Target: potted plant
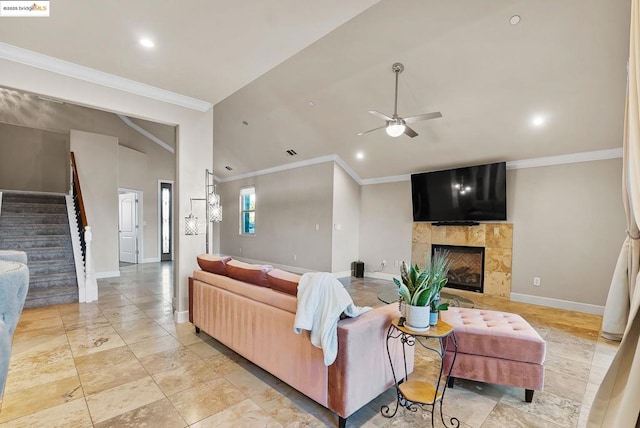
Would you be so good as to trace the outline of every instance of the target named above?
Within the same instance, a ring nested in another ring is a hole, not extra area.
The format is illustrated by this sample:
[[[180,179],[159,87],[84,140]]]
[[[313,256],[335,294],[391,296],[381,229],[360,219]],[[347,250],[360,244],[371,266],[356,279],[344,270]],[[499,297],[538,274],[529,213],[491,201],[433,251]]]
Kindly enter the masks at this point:
[[[448,309],[448,303],[439,304],[440,292],[448,280],[447,275],[450,267],[450,263],[447,251],[439,251],[434,254],[425,269],[421,270],[417,264],[409,267],[404,261],[401,266],[401,281],[394,277],[400,298],[406,303],[406,322],[409,327],[415,330],[428,330],[430,322],[430,313],[433,309],[437,321],[437,311]]]

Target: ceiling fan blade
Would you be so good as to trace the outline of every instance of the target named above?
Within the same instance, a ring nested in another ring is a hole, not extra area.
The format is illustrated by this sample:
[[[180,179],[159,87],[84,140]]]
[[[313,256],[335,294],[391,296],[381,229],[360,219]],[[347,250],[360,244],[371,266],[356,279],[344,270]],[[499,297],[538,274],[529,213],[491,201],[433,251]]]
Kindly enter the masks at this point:
[[[433,113],[429,113],[418,115],[403,118],[406,124],[407,123],[414,123],[419,121],[433,119],[442,117],[442,114],[439,112],[431,112]]]
[[[404,134],[412,138],[416,137],[418,135],[413,129],[408,126],[405,125],[405,129]]]
[[[375,128],[365,131],[361,132],[357,134],[358,136],[362,135],[375,131],[386,128],[387,125],[385,123],[385,125]]]
[[[371,110],[368,112],[386,121],[391,121],[394,119],[380,112]]]

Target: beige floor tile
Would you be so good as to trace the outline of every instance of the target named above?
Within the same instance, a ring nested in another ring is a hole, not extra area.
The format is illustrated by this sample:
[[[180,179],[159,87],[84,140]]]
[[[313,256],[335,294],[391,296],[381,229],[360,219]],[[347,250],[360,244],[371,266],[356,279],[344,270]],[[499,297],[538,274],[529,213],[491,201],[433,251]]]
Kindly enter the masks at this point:
[[[22,313],[20,318],[20,322],[24,322],[42,319],[47,319],[53,317],[58,317],[62,314],[60,314],[59,306],[48,306],[50,307],[32,308],[28,308],[24,309]]]
[[[148,372],[153,375],[163,371],[175,369],[188,364],[200,362],[202,361],[197,355],[187,348],[182,346],[176,349],[170,349],[158,352],[147,356],[140,359],[140,361]]]
[[[249,397],[262,394],[271,387],[270,386],[246,370],[244,369],[239,369],[225,375],[225,378],[246,396]]]
[[[148,377],[149,375],[142,365],[135,359],[132,361],[127,361],[114,365],[108,366],[92,371],[80,374],[80,379],[85,395],[95,394],[130,382]]]
[[[54,362],[49,362],[45,361],[39,364],[35,361],[31,361],[22,368],[17,368],[12,363],[7,380],[6,387],[7,391],[11,391],[15,392],[35,387],[39,385],[45,384],[71,377],[77,377],[77,373],[75,365],[69,351],[69,358]]]
[[[75,330],[69,331],[67,335],[71,349],[75,358],[77,357],[123,346],[125,344],[121,338],[113,328],[109,326],[88,330]]]
[[[17,329],[22,331],[26,331],[40,329],[46,327],[62,326],[63,325],[61,317],[58,311],[52,311],[48,312],[50,316],[46,317],[21,317],[18,324]],[[45,313],[39,315],[43,315],[47,313]]]
[[[579,378],[578,376],[559,372],[548,368],[545,373],[544,391],[577,402],[581,401],[587,386],[587,380]]]
[[[93,426],[85,400],[80,398],[40,411],[13,420],[6,423],[0,423],[0,427],[5,428],[23,428],[27,427],[32,428],[89,428]]]
[[[6,390],[2,401],[2,410],[0,413],[0,422],[11,420],[78,399],[83,397],[83,392],[77,376],[74,376],[26,389],[14,392],[10,390]]]
[[[188,424],[192,424],[224,410],[238,403],[247,397],[224,378],[218,378],[172,395],[168,397],[182,417]]]
[[[68,340],[63,325],[48,327],[36,330],[24,332],[17,330],[14,336],[12,348],[12,355],[37,348],[41,350],[44,350],[56,347],[62,344],[68,344]]]
[[[161,327],[154,323],[154,325],[133,330],[123,331],[119,333],[123,341],[129,345],[144,341],[150,339],[157,338],[165,336],[169,336],[169,333]]]
[[[557,424],[564,427],[575,427],[579,415],[581,403],[574,401],[543,391],[537,391],[534,395],[532,403],[525,402],[521,388],[509,388],[500,403],[522,411],[528,412],[545,421]]]
[[[188,350],[189,349],[201,358],[205,359],[212,356],[217,355],[220,353],[217,349],[210,344],[204,341],[200,341],[202,342],[195,343],[187,346]]]
[[[135,355],[125,346],[121,346],[116,348],[105,350],[95,353],[74,358],[78,373],[82,374],[94,371],[106,369],[123,363],[132,362],[136,362]]]
[[[276,421],[253,402],[248,399],[245,400],[193,425],[193,428],[225,427],[252,428],[278,428],[283,426]]]
[[[481,428],[503,428],[507,427],[512,428],[559,428],[560,426],[550,421],[540,418],[536,414],[528,412],[499,403],[494,409],[481,426]]]
[[[135,343],[128,345],[130,350],[134,353],[137,358],[140,359],[159,352],[176,349],[182,347],[182,344],[172,336],[162,336]]]
[[[497,400],[485,397],[463,388],[447,389],[443,403],[443,412],[447,415],[451,415],[472,427],[480,427],[486,418],[497,404]]]
[[[164,396],[158,387],[150,377],[147,377],[112,388],[93,395],[88,395],[86,399],[90,414],[94,423],[102,422],[114,417],[159,400],[163,399]]]
[[[215,374],[203,360],[197,361],[185,364],[173,369],[163,371],[153,374],[153,378],[165,395],[170,396],[182,391],[189,389],[207,382],[214,379],[222,377]]]
[[[140,407],[112,418],[104,421],[95,425],[96,428],[131,428],[146,427],[153,428],[157,427],[168,428],[181,428],[187,426],[186,422],[182,419],[177,411],[168,399],[166,398]]]

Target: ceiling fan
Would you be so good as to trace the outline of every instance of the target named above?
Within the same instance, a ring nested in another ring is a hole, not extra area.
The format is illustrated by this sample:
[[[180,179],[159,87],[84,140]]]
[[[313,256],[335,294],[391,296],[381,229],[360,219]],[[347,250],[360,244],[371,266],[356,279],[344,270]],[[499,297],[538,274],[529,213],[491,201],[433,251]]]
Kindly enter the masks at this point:
[[[395,88],[394,111],[393,116],[391,117],[377,111],[371,110],[368,112],[386,121],[386,125],[358,133],[357,135],[363,135],[384,128],[387,134],[392,137],[397,137],[404,134],[412,138],[416,137],[418,134],[411,128],[407,125],[419,121],[433,119],[442,117],[441,112],[435,112],[412,116],[403,118],[398,116],[397,111],[398,87],[398,75],[405,69],[402,63],[394,63],[392,69],[395,74]]]

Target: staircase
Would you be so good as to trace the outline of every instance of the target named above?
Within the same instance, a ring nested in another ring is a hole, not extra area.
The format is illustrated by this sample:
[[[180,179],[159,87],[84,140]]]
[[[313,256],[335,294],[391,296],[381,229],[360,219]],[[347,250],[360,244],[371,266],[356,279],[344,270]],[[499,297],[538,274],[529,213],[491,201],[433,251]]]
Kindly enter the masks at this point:
[[[66,205],[64,196],[3,192],[0,216],[0,249],[9,249],[26,251],[28,257],[29,277],[29,289],[24,308],[31,308],[78,301],[78,288]]]

